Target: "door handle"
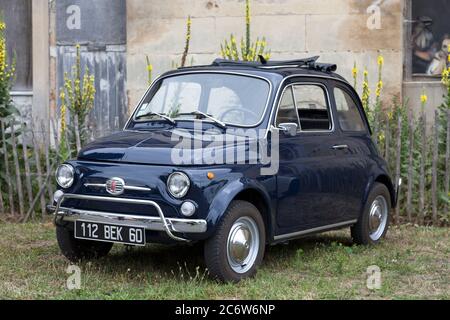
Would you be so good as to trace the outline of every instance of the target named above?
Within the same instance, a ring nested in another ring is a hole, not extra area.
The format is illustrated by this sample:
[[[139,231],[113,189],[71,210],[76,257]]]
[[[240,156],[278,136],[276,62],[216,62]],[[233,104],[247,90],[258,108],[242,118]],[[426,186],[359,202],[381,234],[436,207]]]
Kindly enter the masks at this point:
[[[332,148],[332,149],[339,150],[349,149],[348,145],[344,144],[342,145],[334,145]]]

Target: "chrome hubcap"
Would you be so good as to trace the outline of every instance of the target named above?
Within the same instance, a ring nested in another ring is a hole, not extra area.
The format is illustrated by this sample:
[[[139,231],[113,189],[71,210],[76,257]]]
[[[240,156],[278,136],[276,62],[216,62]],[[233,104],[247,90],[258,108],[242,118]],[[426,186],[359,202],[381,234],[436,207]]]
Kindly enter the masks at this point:
[[[376,241],[382,236],[386,226],[388,215],[388,207],[386,199],[380,195],[373,202],[370,209],[369,216],[369,226],[370,238],[374,241]]]
[[[259,246],[259,231],[255,221],[249,217],[240,217],[233,225],[229,233],[227,243],[227,257],[230,267],[237,273],[244,273],[251,269],[257,258]]]

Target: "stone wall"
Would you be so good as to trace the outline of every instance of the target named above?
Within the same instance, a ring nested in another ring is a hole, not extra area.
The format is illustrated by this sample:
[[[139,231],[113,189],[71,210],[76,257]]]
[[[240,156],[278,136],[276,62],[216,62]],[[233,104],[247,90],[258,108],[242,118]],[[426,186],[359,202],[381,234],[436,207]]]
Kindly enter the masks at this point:
[[[17,108],[20,113],[21,117],[28,123],[31,122],[32,116],[32,108],[33,96],[31,92],[23,94],[20,94],[12,92],[11,94],[11,98],[15,107]]]
[[[272,59],[300,58],[315,55],[321,55],[320,61],[338,63],[338,72],[351,81],[351,70],[355,60],[361,72],[364,66],[368,67],[372,92],[375,92],[377,63],[376,58],[380,52],[385,58],[384,79],[386,95],[399,94],[402,88],[403,56],[402,23],[402,0],[252,0],[251,5],[252,14],[251,27],[252,38],[266,35],[268,46],[272,51]],[[129,108],[133,108],[147,87],[147,78],[145,56],[148,54],[154,66],[154,76],[170,69],[173,62],[179,63],[184,46],[186,17],[192,15],[192,37],[189,61],[192,57],[195,64],[208,64],[219,55],[220,43],[233,32],[239,38],[244,34],[245,24],[245,1],[241,0],[127,0],[127,51]],[[381,28],[370,30],[367,26],[367,21],[370,16],[367,12],[367,7],[378,3],[381,10]]]

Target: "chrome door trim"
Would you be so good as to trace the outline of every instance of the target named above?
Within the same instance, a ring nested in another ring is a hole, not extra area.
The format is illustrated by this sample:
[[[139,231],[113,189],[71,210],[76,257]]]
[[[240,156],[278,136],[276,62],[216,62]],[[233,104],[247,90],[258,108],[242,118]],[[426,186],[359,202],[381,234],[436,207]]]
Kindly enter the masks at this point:
[[[327,86],[323,83],[311,81],[304,82],[298,82],[292,83],[288,85],[284,88],[276,106],[273,110],[276,110],[275,115],[275,119],[271,120],[270,124],[275,125],[276,119],[283,95],[285,93],[286,89],[291,88],[292,93],[294,100],[295,107],[297,110],[297,116],[299,123],[299,128],[298,133],[306,134],[323,133],[331,133],[335,132],[334,114],[332,109],[330,95]],[[326,98],[328,106],[329,115],[331,123],[331,128],[327,130],[302,130],[300,120],[298,115],[298,111],[296,98],[294,88],[296,86],[300,86],[303,85],[313,85],[321,87],[324,91],[326,95]]]
[[[318,75],[302,74],[293,74],[284,78],[280,83],[277,90],[276,94],[274,98],[274,104],[278,99],[278,104],[281,98],[280,91],[285,88],[283,88],[285,82],[290,79],[293,78],[310,78],[312,79],[317,78],[329,80],[333,80],[349,85],[349,83],[345,80],[329,76]],[[273,124],[275,120],[274,115],[275,111],[277,111],[279,107],[273,107],[269,116],[267,130],[266,130],[264,139],[267,139],[268,134],[271,128],[271,124]],[[332,108],[331,105],[330,108]]]

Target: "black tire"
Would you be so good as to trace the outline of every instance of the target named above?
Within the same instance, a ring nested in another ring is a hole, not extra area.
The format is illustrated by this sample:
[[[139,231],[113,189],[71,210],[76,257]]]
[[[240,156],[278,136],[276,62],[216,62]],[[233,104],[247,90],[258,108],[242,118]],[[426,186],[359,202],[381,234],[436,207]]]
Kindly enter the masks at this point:
[[[62,254],[68,259],[73,262],[77,262],[81,260],[86,260],[100,258],[106,256],[110,251],[114,243],[103,242],[84,240],[74,238],[73,231],[70,230],[62,226],[56,226],[56,231],[57,241]]]
[[[205,262],[208,268],[210,276],[223,282],[238,282],[243,279],[251,277],[255,275],[262,261],[264,255],[266,238],[264,222],[259,211],[255,206],[248,202],[238,200],[231,203],[218,227],[216,232],[212,237],[205,241],[204,248],[204,252]],[[239,273],[233,270],[229,262],[227,252],[227,243],[229,234],[235,222],[241,218],[247,217],[254,221],[257,227],[259,235],[259,243],[258,250],[255,261],[251,266],[249,270],[244,273]]]
[[[363,211],[356,224],[351,227],[351,235],[354,243],[362,245],[371,245],[378,244],[385,236],[388,230],[390,218],[390,213],[392,206],[390,193],[387,187],[383,184],[379,183],[375,183],[369,195]],[[376,199],[380,196],[384,198],[386,202],[387,206],[387,217],[383,232],[375,239],[372,238],[371,235],[369,223],[370,213],[372,205]]]

